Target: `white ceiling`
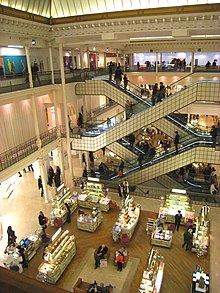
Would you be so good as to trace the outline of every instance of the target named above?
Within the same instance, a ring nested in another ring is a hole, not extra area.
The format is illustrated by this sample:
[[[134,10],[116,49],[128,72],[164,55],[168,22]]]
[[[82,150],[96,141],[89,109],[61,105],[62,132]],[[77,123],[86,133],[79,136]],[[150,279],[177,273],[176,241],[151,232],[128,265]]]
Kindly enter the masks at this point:
[[[51,17],[55,18],[81,15],[108,12],[128,10],[144,9],[151,8],[161,7],[176,6],[191,5],[204,4],[219,3],[219,0],[40,0],[0,0],[0,4],[6,6],[38,15],[41,15],[49,18]]]

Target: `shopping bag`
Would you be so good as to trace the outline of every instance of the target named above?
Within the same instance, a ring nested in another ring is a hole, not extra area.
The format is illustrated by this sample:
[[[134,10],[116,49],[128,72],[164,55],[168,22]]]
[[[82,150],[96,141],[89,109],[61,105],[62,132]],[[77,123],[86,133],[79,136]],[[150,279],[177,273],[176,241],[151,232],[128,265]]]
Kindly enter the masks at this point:
[[[121,177],[122,177],[123,174],[122,171],[118,171],[118,176]]]

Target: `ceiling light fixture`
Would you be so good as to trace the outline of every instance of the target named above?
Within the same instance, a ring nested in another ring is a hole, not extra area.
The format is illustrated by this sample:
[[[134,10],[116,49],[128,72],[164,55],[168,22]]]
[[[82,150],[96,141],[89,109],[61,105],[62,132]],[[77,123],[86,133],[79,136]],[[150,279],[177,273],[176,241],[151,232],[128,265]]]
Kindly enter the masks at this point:
[[[21,45],[8,45],[8,48],[25,48]]]
[[[210,38],[208,37],[215,38],[216,37],[217,38],[218,37],[219,39],[220,35],[191,35],[192,38]]]
[[[173,39],[173,36],[160,36],[156,37],[142,37],[134,38],[130,38],[130,41],[133,41],[144,40],[142,41],[147,40],[162,39]]]

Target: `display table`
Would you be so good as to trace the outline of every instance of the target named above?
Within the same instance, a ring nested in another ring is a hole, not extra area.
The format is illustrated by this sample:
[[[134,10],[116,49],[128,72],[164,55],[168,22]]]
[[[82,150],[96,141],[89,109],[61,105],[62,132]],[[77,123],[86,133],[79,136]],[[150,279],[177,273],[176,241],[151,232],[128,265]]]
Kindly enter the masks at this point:
[[[52,226],[56,225],[58,222],[60,227],[62,225],[67,221],[67,209],[65,205],[66,203],[69,206],[71,214],[75,211],[78,205],[77,200],[77,193],[72,193],[69,188],[65,187],[63,183],[59,188],[58,192],[56,195],[55,201],[52,203],[53,209],[50,214],[50,222]]]
[[[87,183],[81,194],[78,197],[78,205],[81,207],[91,209],[98,207],[97,208],[102,211],[108,212],[110,207],[109,205],[112,197],[106,196],[104,189],[104,185],[100,183],[94,182],[87,182]]]
[[[90,232],[94,232],[98,227],[101,223],[103,219],[103,217],[101,213],[101,211],[94,210],[91,214],[87,215],[86,214],[82,214],[78,217],[77,222],[77,228],[81,230],[84,230]]]
[[[164,267],[164,263],[163,258],[159,253],[157,250],[152,249],[150,253],[146,267],[143,274],[142,279],[138,293],[159,293],[161,288],[163,276]]]
[[[175,216],[178,212],[178,210],[180,210],[182,215],[181,225],[185,224],[185,222],[189,220],[193,221],[194,219],[194,211],[190,203],[190,201],[189,197],[185,194],[180,194],[177,192],[172,192],[167,195],[164,203],[162,207],[160,207],[159,212],[159,217],[161,218],[165,217],[167,223],[174,223],[175,221]]]
[[[122,203],[122,208],[118,218],[112,229],[113,241],[118,241],[120,237],[121,239],[123,234],[126,234],[129,239],[132,237],[134,231],[139,220],[140,214],[140,206],[135,206],[133,197],[127,196],[126,200]]]
[[[39,273],[37,277],[40,280],[53,284],[55,284],[66,268],[67,266],[75,255],[76,253],[76,248],[75,237],[69,235],[69,231],[65,231],[54,240],[47,248],[44,256],[44,260],[38,268]]]
[[[169,230],[165,230],[157,229],[158,230],[154,230],[151,236],[151,244],[153,245],[160,246],[164,247],[171,248],[172,242],[173,232]]]
[[[193,272],[192,279],[192,293],[201,293],[201,292],[205,293],[209,293],[210,281],[209,275],[204,272]],[[199,285],[199,281],[201,277],[204,279],[204,288],[200,288]]]

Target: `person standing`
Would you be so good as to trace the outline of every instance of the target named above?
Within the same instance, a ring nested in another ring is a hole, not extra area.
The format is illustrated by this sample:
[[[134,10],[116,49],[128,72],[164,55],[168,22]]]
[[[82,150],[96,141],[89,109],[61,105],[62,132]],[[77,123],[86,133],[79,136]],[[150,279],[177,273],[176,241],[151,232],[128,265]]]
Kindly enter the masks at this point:
[[[124,180],[123,185],[123,195],[125,199],[128,195],[129,193],[129,184],[127,180]]]
[[[189,250],[191,250],[192,244],[193,235],[192,233],[192,229],[187,230],[184,234],[184,243],[182,245],[183,249],[185,246],[186,244],[186,251]]]
[[[119,251],[119,253],[116,259],[117,263],[117,269],[118,271],[122,271],[123,264],[124,258],[124,257]]]
[[[140,64],[138,60],[137,65],[137,70],[138,72],[140,68]]]
[[[165,100],[165,95],[166,91],[165,86],[164,87],[163,82],[160,82],[159,97],[159,101],[161,102],[164,98]]]
[[[77,126],[81,128],[83,127],[83,116],[80,112],[77,120]]]
[[[113,80],[112,79],[113,71],[113,65],[112,61],[110,61],[109,68],[109,81]]]
[[[121,182],[120,184],[119,182],[118,189],[119,197],[122,198],[123,196],[123,182]]]
[[[216,145],[217,135],[217,128],[213,125],[211,128],[211,134],[212,140],[214,147]]]
[[[12,228],[11,226],[8,226],[7,232],[8,238],[8,245],[10,245],[16,243],[17,236],[16,238],[15,233],[15,232]]]
[[[47,220],[45,216],[41,210],[39,213],[38,219],[39,223],[42,228],[43,234],[47,234],[46,233],[45,231],[47,227],[46,223],[47,225]]]
[[[120,87],[121,81],[122,81],[122,77],[123,73],[120,67],[118,66],[115,72],[115,74],[114,78],[116,82],[116,86],[119,87]]]
[[[175,135],[176,133],[174,140],[174,142],[176,153],[178,153],[178,146],[180,137],[179,136],[178,131],[175,131]]]
[[[182,219],[182,215],[180,210],[178,210],[178,212],[175,216],[175,228],[178,232],[179,231],[179,227]]]
[[[133,148],[135,141],[135,137],[133,133],[131,133],[128,137],[131,148],[133,149]]]
[[[71,223],[71,211],[69,206],[68,203],[65,203],[66,208],[67,212],[67,223]]]
[[[54,178],[54,180],[56,188],[58,188],[60,186],[61,182],[61,172],[59,167],[57,166],[56,172]]]
[[[123,175],[124,165],[124,161],[122,159],[121,162],[119,166],[119,171],[123,172],[122,173]]]
[[[91,151],[89,152],[89,156],[90,164],[91,168],[94,168],[94,162],[95,158],[93,152]]]
[[[127,76],[128,75],[124,74],[124,91],[126,91],[127,90],[128,80]]]
[[[142,162],[144,158],[143,154],[141,151],[138,157],[138,160],[140,168],[142,168]]]
[[[39,176],[38,181],[38,189],[40,190],[41,188],[41,197],[43,197],[44,193],[43,187],[42,180],[41,176]]]
[[[152,101],[151,99],[152,102],[153,107],[157,101],[158,103],[158,98],[159,92],[158,87],[158,83],[155,83],[154,87],[153,85],[152,97]]]

